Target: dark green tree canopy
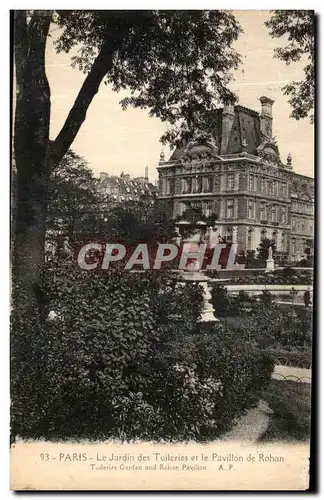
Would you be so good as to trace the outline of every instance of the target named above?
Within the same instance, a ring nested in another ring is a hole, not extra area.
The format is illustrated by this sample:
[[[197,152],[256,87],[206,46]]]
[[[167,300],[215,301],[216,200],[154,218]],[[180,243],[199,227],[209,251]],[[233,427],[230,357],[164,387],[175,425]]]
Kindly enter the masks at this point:
[[[32,298],[40,280],[42,264],[44,259],[44,245],[50,182],[50,177],[71,147],[86,117],[88,109],[102,82],[111,85],[114,91],[126,90],[130,94],[120,102],[123,107],[132,106],[147,109],[150,115],[170,124],[171,128],[162,139],[174,145],[185,140],[204,123],[204,116],[221,100],[235,101],[235,95],[226,88],[232,72],[239,64],[240,58],[231,45],[239,36],[240,28],[233,15],[227,11],[171,11],[152,10],[148,11],[34,10],[15,10],[14,15],[14,46],[16,89],[14,140],[14,150],[17,173],[17,201],[14,254],[15,288],[20,295],[19,301],[24,301],[31,311],[35,309]],[[46,46],[53,41],[52,33],[57,27],[56,50],[71,53],[72,64],[84,72],[85,77],[72,106],[57,136],[52,142],[49,138],[51,111],[51,89],[46,73]]]
[[[283,87],[283,91],[285,95],[289,96],[289,103],[292,108],[291,116],[297,119],[304,118],[310,116],[311,121],[313,121],[313,117],[315,90],[315,18],[314,11],[310,10],[278,10],[273,12],[271,19],[265,23],[269,30],[271,36],[277,38],[285,38],[289,41],[285,47],[277,48],[274,56],[284,61],[287,65],[304,59],[307,61],[304,70],[305,78],[301,81],[295,81]]]
[[[49,188],[49,199],[46,226],[47,229],[55,232],[59,230],[73,239],[76,234],[91,235],[96,223],[98,216],[98,208],[97,181],[84,158],[69,150],[57,167],[50,175]]]
[[[269,252],[269,248],[272,247],[272,250],[274,254],[276,251],[276,245],[274,240],[272,239],[266,238],[262,238],[258,247],[258,257],[260,260],[264,260],[268,259]]]
[[[184,135],[188,135],[204,112],[213,108],[218,100],[235,100],[234,94],[225,87],[231,78],[231,71],[239,66],[240,58],[231,46],[238,37],[241,30],[233,15],[229,12],[219,11],[58,11],[56,21],[63,31],[56,43],[57,51],[70,52],[72,48],[77,48],[77,56],[72,57],[72,64],[88,74],[94,71],[95,63],[101,60],[105,68],[105,83],[112,84],[113,90],[129,89],[130,95],[121,101],[123,108],[130,106],[148,109],[151,116],[157,117],[171,124],[172,129],[162,138],[164,142],[173,143]]]

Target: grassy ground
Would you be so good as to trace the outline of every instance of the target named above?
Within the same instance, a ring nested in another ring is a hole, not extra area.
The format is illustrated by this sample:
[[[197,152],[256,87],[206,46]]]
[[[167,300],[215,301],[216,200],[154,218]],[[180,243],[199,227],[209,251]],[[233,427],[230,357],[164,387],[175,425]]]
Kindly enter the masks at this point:
[[[302,383],[298,383],[291,381],[282,381],[272,380],[268,388],[264,392],[262,399],[267,402],[272,411],[268,428],[259,440],[263,442],[276,441],[294,442],[297,441],[308,441],[310,434],[311,388],[310,384]]]

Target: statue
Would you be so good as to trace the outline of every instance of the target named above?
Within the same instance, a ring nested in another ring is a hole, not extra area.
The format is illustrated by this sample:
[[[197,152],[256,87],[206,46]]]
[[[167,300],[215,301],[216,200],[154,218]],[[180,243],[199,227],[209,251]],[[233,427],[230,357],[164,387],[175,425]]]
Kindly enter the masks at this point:
[[[165,161],[165,155],[163,151],[161,151],[160,156],[160,160],[161,162]]]
[[[266,262],[266,271],[264,272],[270,272],[274,271],[274,267],[273,250],[271,246],[270,245],[268,252],[268,258]]]

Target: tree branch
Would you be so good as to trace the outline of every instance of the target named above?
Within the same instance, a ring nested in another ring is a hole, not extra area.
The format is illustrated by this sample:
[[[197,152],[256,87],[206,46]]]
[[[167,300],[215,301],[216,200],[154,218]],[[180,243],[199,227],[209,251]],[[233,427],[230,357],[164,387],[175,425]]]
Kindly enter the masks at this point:
[[[51,145],[50,162],[51,171],[57,166],[73,142],[81,126],[85,120],[87,111],[94,97],[98,92],[100,84],[112,65],[112,60],[113,56],[111,51],[108,51],[106,47],[103,47],[94,62],[92,67],[85,80],[61,130],[55,140]]]

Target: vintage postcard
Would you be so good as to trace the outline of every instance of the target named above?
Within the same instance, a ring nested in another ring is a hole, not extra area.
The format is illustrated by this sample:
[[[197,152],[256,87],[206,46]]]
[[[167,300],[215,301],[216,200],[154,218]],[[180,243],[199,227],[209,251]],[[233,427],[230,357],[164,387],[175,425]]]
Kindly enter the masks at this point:
[[[314,84],[315,12],[308,10],[13,10],[13,73],[11,195],[11,490],[168,490],[173,491],[306,490],[310,488],[311,391],[312,387],[314,210]]]

